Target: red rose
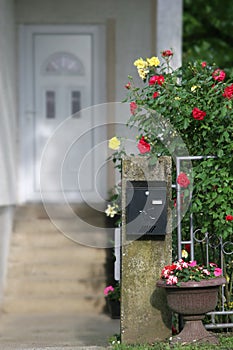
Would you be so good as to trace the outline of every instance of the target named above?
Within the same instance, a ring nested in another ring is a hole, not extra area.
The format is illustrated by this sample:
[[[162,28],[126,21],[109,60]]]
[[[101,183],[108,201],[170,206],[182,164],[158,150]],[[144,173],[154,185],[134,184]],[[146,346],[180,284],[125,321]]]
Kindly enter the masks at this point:
[[[190,182],[190,181],[185,173],[181,172],[177,178],[177,182],[181,187],[186,188],[189,186]]]
[[[224,218],[228,221],[233,221],[233,215],[226,215],[226,218]]]
[[[159,95],[159,93],[158,92],[154,92],[153,94],[153,98],[157,98]]]
[[[168,57],[173,56],[173,52],[170,50],[164,50],[162,53],[162,57]]]
[[[222,81],[224,80],[226,75],[224,71],[220,69],[216,69],[213,73],[212,76],[214,80],[218,81]]]
[[[223,97],[230,99],[232,99],[233,97],[233,84],[229,86],[227,86],[224,90]]]
[[[149,85],[155,85],[157,83],[158,85],[162,85],[164,82],[164,76],[162,75],[154,75],[156,76],[152,76],[149,80]]]
[[[131,87],[131,83],[129,81],[125,86],[126,89],[130,89]]]
[[[137,104],[135,102],[131,102],[130,105],[130,110],[131,114],[135,114],[135,112],[137,108]]]
[[[157,80],[157,76],[152,76],[149,80],[149,85],[153,85],[156,84]]]
[[[160,75],[161,76],[158,76],[157,82],[160,86],[161,85],[163,84],[165,79],[164,80],[164,76]]]
[[[204,69],[207,65],[207,64],[204,60],[201,64]]]
[[[172,325],[172,335],[174,335],[178,334],[178,332],[176,328],[175,329],[174,325]]]
[[[201,110],[196,107],[195,107],[192,112],[193,118],[197,120],[203,120],[206,115],[206,112],[205,112]]]
[[[139,141],[138,145],[137,146],[141,154],[143,154],[149,152],[150,152],[150,145],[147,141],[146,143],[145,139],[143,135],[142,137]]]

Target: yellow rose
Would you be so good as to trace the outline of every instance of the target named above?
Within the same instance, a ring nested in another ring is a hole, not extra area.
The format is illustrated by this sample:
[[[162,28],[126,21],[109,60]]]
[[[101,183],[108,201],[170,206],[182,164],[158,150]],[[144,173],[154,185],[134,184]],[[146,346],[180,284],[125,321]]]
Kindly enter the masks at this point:
[[[160,65],[160,61],[159,61],[158,57],[152,56],[154,57],[148,58],[147,57],[147,61],[149,65],[150,66],[152,66],[150,67],[154,66],[156,67]]]
[[[182,252],[182,258],[185,258],[185,260],[188,256],[188,252],[187,251],[183,249]]]
[[[109,140],[109,145],[108,143],[109,148],[115,150],[119,149],[121,143],[119,139],[115,136],[116,137],[114,137]]]
[[[134,63],[134,64],[138,69],[143,68],[143,69],[148,67],[148,63],[141,58],[137,59]]]
[[[192,93],[193,92],[198,88],[200,88],[200,85],[196,85],[198,86],[192,86],[191,88]]]
[[[140,77],[142,80],[146,79],[146,77],[149,72],[149,70],[141,68],[138,68],[138,73]]]
[[[177,96],[173,99],[177,100],[181,100],[181,98]]]

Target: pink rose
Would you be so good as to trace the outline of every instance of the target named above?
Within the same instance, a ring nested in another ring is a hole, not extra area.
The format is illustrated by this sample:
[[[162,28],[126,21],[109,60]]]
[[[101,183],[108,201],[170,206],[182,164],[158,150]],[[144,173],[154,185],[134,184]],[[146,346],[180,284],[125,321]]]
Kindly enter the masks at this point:
[[[213,79],[219,82],[224,80],[226,75],[224,71],[220,69],[216,69],[213,73],[212,75]]]
[[[177,178],[177,182],[181,187],[186,188],[189,186],[190,182],[190,181],[185,173],[181,172]]]
[[[137,104],[135,102],[131,102],[130,105],[130,110],[131,114],[133,114],[134,115],[137,108]]]
[[[204,69],[207,65],[207,64],[204,60],[201,64]]]
[[[137,146],[141,154],[143,154],[149,152],[150,152],[150,145],[147,141],[146,143],[145,139],[143,135],[142,137],[139,141],[138,145]]]

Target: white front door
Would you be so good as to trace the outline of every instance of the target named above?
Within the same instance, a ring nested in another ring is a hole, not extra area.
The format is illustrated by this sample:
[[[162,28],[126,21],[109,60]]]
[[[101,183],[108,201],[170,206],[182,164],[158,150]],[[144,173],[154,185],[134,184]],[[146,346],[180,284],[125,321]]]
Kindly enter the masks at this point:
[[[104,133],[104,128],[95,128],[95,126],[105,122],[103,115],[101,120],[96,120],[93,109],[88,107],[105,102],[104,41],[103,28],[99,26],[23,26],[20,33],[21,53],[21,63],[20,67],[21,77],[20,89],[21,101],[22,164],[21,169],[21,200],[40,200],[41,196],[40,191],[46,192],[51,200],[58,201],[61,191],[65,191],[65,195],[69,200],[81,201],[84,192],[90,200],[96,201],[95,189],[99,185],[94,183],[95,173],[104,161],[100,156],[95,157],[95,140],[100,137],[96,133]],[[80,163],[84,168],[80,170]],[[93,159],[98,159],[97,163]]]

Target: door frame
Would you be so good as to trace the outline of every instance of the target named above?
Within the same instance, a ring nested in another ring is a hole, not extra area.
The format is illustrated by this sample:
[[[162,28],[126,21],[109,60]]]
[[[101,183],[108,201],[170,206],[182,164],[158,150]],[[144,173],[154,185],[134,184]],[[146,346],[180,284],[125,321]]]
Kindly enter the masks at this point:
[[[33,142],[34,114],[35,116],[34,105],[34,93],[33,61],[34,57],[33,38],[35,34],[91,34],[93,39],[93,94],[93,105],[101,104],[106,102],[106,45],[105,41],[106,33],[104,25],[19,25],[19,80],[18,86],[19,106],[19,166],[18,199],[19,203],[32,202],[41,202],[41,197],[40,193],[36,194],[33,190],[34,177],[33,170],[34,150],[32,146]],[[67,198],[72,200],[72,194],[68,194]],[[106,121],[100,120],[101,124]]]

